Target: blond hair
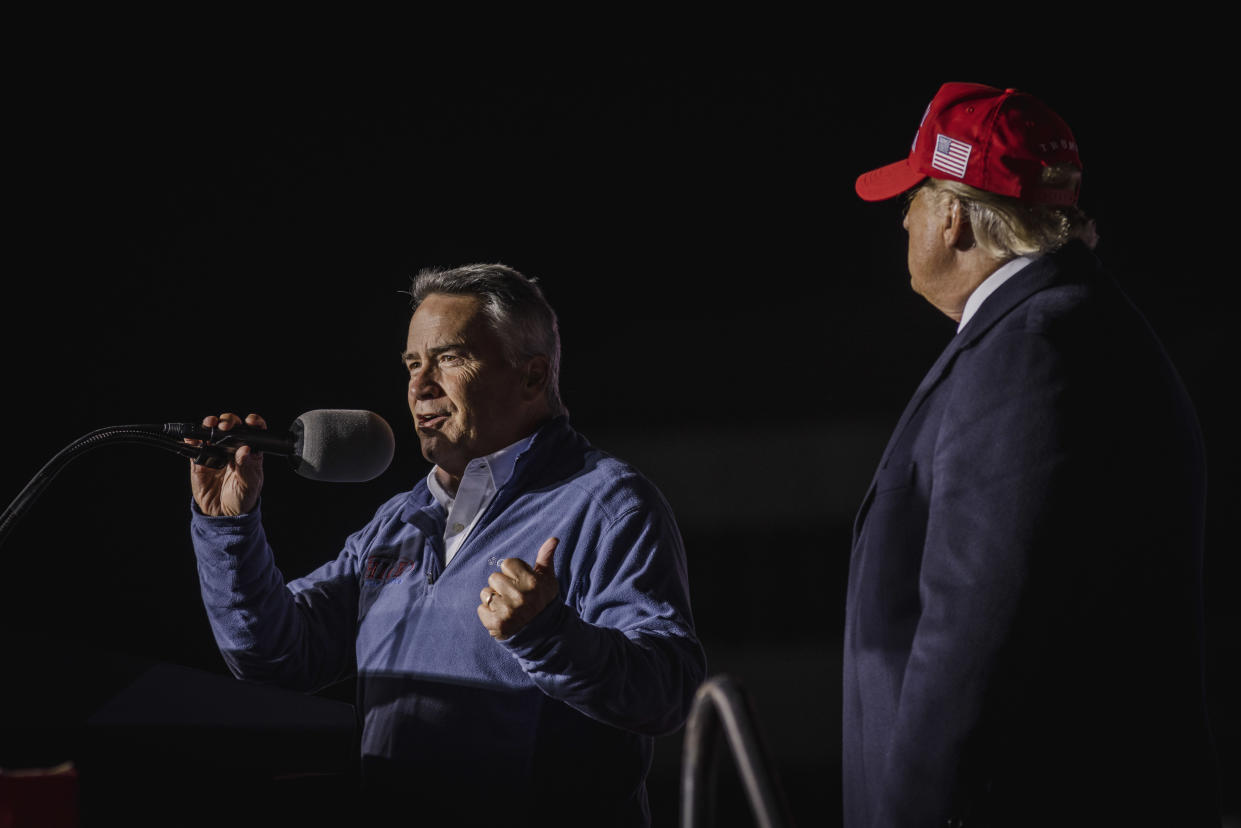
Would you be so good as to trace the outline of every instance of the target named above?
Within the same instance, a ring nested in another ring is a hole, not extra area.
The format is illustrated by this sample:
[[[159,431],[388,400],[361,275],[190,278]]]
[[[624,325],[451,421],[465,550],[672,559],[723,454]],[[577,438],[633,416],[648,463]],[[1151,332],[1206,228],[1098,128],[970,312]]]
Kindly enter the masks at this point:
[[[1071,240],[1079,239],[1092,249],[1098,240],[1093,220],[1074,205],[1035,204],[981,190],[956,181],[928,178],[920,189],[925,189],[940,202],[951,197],[961,202],[968,216],[976,243],[988,254],[1002,261],[1025,255],[1038,255],[1053,252]],[[1081,172],[1071,165],[1063,164],[1043,168],[1042,186],[1057,189],[1076,189]]]

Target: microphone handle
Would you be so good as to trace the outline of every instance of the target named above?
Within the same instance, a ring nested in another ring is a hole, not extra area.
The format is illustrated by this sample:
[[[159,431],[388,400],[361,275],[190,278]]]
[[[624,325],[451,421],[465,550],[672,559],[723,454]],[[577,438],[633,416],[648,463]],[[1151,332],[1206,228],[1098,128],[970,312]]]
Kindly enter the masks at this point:
[[[164,433],[174,437],[202,440],[217,447],[237,447],[248,445],[257,450],[274,454],[294,456],[298,454],[298,440],[294,434],[279,434],[266,430],[244,425],[236,425],[228,430],[222,430],[217,427],[207,427],[190,423],[169,423],[164,425]]]

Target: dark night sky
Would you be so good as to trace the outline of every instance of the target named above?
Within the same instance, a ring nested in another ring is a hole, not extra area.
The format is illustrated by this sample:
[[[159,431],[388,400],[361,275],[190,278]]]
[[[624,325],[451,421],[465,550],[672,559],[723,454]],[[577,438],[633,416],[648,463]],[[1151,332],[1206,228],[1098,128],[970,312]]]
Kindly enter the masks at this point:
[[[1052,73],[1029,59],[983,63],[913,61],[917,68],[868,73],[810,50],[582,48],[552,52],[509,50],[467,60],[433,47],[364,62],[231,55],[226,67],[170,48],[156,56],[106,48],[38,62],[7,104],[8,268],[0,329],[9,370],[2,421],[10,436],[0,487],[6,504],[50,457],[77,437],[104,425],[196,420],[208,412],[257,410],[279,425],[312,408],[367,408],[387,417],[398,435],[398,459],[370,484],[317,485],[271,462],[264,506],[279,561],[292,578],[330,556],[385,498],[427,472],[407,425],[400,351],[408,311],[400,293],[420,267],[500,260],[540,279],[563,324],[563,390],[577,428],[646,471],[668,493],[686,536],[699,626],[714,667],[752,683],[796,805],[809,800],[816,777],[838,786],[838,663],[849,522],[892,424],[954,327],[908,290],[898,204],[863,204],[851,191],[855,175],[905,154],[923,108],[943,80],[970,80],[1025,89],[1047,100],[1074,127],[1086,166],[1082,205],[1099,221],[1100,253],[1164,340],[1198,405],[1211,457],[1208,569],[1209,677],[1223,762],[1238,769],[1238,657],[1236,591],[1236,350],[1221,286],[1233,278],[1229,245],[1235,223],[1214,173],[1233,152],[1209,66],[1164,66],[1144,53]],[[7,630],[223,673],[201,610],[186,527],[188,492],[182,459],[145,447],[102,447],[65,469],[6,543],[0,619]],[[813,694],[792,675],[808,665],[827,696]],[[7,675],[39,681],[10,661]],[[1154,100],[1177,126],[1152,116]],[[676,762],[671,739],[661,767]]]

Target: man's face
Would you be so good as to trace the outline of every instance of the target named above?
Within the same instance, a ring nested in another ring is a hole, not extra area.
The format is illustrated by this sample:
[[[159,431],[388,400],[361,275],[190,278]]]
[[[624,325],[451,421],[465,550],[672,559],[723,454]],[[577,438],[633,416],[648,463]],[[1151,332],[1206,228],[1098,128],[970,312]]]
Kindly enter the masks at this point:
[[[459,478],[469,460],[497,451],[520,438],[523,372],[506,360],[502,343],[483,315],[480,300],[474,296],[431,294],[424,299],[410,319],[404,361],[409,374],[408,399],[424,457],[451,475]]]
[[[944,262],[941,217],[943,205],[927,187],[919,187],[910,201],[903,224],[908,234],[908,266],[913,290],[938,307],[938,295],[945,287],[941,282]]]

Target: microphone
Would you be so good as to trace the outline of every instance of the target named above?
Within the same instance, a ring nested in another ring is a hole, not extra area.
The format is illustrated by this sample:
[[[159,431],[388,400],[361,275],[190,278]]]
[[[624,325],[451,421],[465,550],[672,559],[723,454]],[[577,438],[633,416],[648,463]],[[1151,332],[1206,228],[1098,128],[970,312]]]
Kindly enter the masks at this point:
[[[386,470],[394,456],[395,442],[391,427],[382,417],[370,411],[321,409],[307,412],[298,417],[284,435],[241,425],[226,431],[190,423],[141,424],[105,427],[85,435],[63,449],[44,465],[0,516],[0,546],[20,519],[63,468],[72,460],[98,447],[118,443],[140,444],[166,449],[213,468],[223,467],[229,460],[228,448],[247,444],[262,451],[289,456],[296,473],[309,479],[327,482],[365,482],[376,478]],[[195,447],[184,442],[185,438],[203,441]]]
[[[285,434],[238,424],[227,430],[190,423],[167,423],[162,426],[163,433],[171,437],[201,440],[205,443],[195,461],[213,467],[221,467],[229,457],[223,449],[246,445],[263,452],[288,456],[295,472],[309,479],[327,482],[365,482],[376,478],[388,468],[394,455],[395,443],[393,432],[386,420],[369,410],[319,409],[306,412],[296,419]]]

